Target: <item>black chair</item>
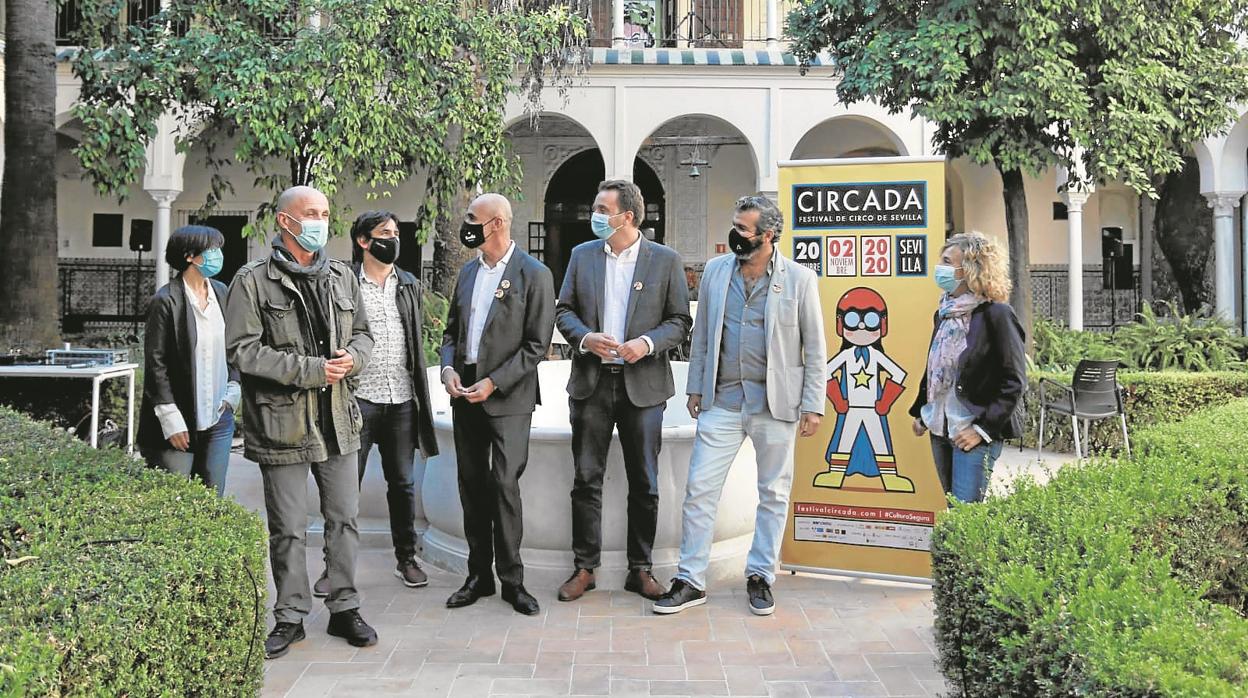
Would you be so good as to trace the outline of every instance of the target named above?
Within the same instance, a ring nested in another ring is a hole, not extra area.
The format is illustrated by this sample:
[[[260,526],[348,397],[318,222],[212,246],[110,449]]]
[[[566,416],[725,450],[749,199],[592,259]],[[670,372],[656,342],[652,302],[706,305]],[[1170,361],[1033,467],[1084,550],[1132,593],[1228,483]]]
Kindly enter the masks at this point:
[[[1071,421],[1077,458],[1086,457],[1091,450],[1089,425],[1091,421],[1120,417],[1126,455],[1130,458],[1130,447],[1121,385],[1115,380],[1119,362],[1111,360],[1106,361],[1084,360],[1077,365],[1071,386],[1066,386],[1047,378],[1040,379],[1040,397],[1041,406],[1037,457],[1041,457],[1044,441],[1046,412],[1050,411],[1069,416]],[[1084,425],[1084,437],[1087,441],[1087,449],[1082,448],[1079,425],[1080,420]],[[1052,387],[1061,392],[1051,400],[1045,387]]]

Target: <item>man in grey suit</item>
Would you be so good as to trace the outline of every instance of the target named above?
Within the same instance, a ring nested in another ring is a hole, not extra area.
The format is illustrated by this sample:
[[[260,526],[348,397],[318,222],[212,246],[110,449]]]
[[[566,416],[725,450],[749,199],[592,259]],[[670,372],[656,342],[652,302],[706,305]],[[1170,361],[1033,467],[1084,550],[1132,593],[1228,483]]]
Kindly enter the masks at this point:
[[[494,567],[502,584],[502,597],[518,612],[532,616],[540,611],[537,601],[523,587],[524,569],[520,554],[522,534],[522,509],[518,482],[527,464],[532,413],[539,402],[538,365],[548,351],[554,326],[554,292],[551,272],[540,262],[516,247],[510,236],[512,214],[509,202],[499,194],[482,194],[470,204],[459,236],[466,246],[482,250],[480,256],[466,264],[460,272],[450,306],[441,349],[442,381],[451,398],[460,495],[469,554],[469,575],[463,586],[448,598],[447,607],[463,607],[494,593]]]
[[[815,273],[780,255],[775,244],[782,233],[783,216],[772,201],[759,195],[739,198],[727,244],[733,252],[708,261],[701,282],[699,307],[693,333],[687,390],[689,412],[698,422],[683,508],[681,561],[670,591],[653,605],[654,612],[669,615],[706,602],[706,577],[717,505],[726,476],[746,436],[756,451],[759,499],[753,544],[746,563],[747,590],[751,612],[767,616],[775,610],[771,587],[786,521],[796,432],[807,438],[817,431],[823,413],[826,350],[817,279]]]
[[[620,179],[601,182],[590,224],[597,239],[574,248],[557,305],[556,320],[559,330],[576,350],[568,386],[575,474],[572,492],[574,572],[558,591],[560,601],[573,601],[596,586],[594,570],[600,565],[602,486],[613,429],[618,425],[629,488],[627,548],[629,571],[624,587],[654,601],[666,591],[650,573],[658,513],[658,461],[666,400],[676,393],[667,353],[682,342],[689,332],[688,292],[679,253],[644,238],[638,227],[644,219],[644,201],[637,185]]]

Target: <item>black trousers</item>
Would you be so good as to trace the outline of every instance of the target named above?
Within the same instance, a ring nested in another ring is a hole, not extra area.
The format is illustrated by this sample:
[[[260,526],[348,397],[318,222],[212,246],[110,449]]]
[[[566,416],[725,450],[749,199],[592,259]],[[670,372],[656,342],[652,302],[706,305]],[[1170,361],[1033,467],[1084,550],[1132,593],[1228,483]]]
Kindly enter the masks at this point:
[[[457,456],[459,492],[464,516],[465,535],[469,548],[469,574],[492,579],[492,566],[500,580],[505,585],[521,585],[525,577],[520,552],[523,530],[523,517],[519,481],[527,464],[532,414],[492,417],[480,405],[458,398],[452,401],[454,434]],[[473,367],[467,367],[461,380],[466,387],[477,381]]]
[[[575,475],[571,493],[573,516],[573,550],[576,567],[591,570],[600,566],[602,541],[601,524],[603,483],[613,430],[618,425],[629,491],[628,504],[627,556],[630,568],[650,568],[658,515],[657,459],[661,448],[662,421],[666,403],[648,407],[638,407],[632,404],[627,395],[622,374],[604,367],[592,395],[584,400],[569,399]]]
[[[380,404],[357,398],[363,420],[360,436],[360,448],[358,452],[359,481],[364,479],[369,455],[373,445],[377,445],[387,486],[387,499],[392,537],[396,559],[402,563],[416,555],[414,456],[416,446],[413,425],[413,415],[417,405],[411,400],[397,404]]]

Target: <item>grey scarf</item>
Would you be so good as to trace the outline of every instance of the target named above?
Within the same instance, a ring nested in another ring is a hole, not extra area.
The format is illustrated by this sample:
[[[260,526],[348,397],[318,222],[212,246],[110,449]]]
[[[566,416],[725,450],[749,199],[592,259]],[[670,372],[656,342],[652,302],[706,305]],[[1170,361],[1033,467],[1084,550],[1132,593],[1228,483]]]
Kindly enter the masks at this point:
[[[282,237],[279,235],[273,238],[271,245],[273,252],[273,260],[283,272],[293,277],[314,277],[322,275],[328,269],[329,257],[325,252],[324,248],[315,252],[311,264],[307,266],[300,265],[282,241]]]

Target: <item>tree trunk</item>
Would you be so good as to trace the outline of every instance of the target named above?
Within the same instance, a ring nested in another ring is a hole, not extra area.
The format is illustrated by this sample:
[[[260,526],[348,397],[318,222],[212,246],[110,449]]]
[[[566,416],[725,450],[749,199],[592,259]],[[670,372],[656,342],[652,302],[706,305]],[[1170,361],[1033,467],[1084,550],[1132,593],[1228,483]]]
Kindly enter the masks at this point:
[[[437,199],[438,207],[434,214],[434,225],[432,290],[452,301],[455,283],[461,268],[476,254],[460,243],[459,234],[463,216],[469,204],[471,193],[461,186],[462,176],[458,173],[432,172],[427,179],[425,196],[434,191],[447,191],[449,187],[441,186],[440,182],[443,178],[452,177],[457,184],[454,197]],[[462,128],[452,125],[448,130],[444,142],[447,153],[454,153],[462,146]]]
[[[54,36],[57,3],[41,0],[6,0],[5,93],[6,118],[4,123],[5,155],[0,206],[0,329],[0,349],[42,350],[59,344],[57,273],[56,153],[55,100],[56,80]]]
[[[470,201],[469,192],[461,189],[455,198],[440,205],[435,218],[435,227],[433,245],[433,261],[432,290],[451,300],[460,270],[476,253],[463,245],[459,239],[459,231],[462,221],[462,217]]]
[[[1023,175],[1021,171],[1015,170],[1001,171],[1009,248],[1009,261],[1013,287],[1010,302],[1026,333],[1026,350],[1031,354],[1034,344],[1032,290],[1029,257],[1029,223]]]

